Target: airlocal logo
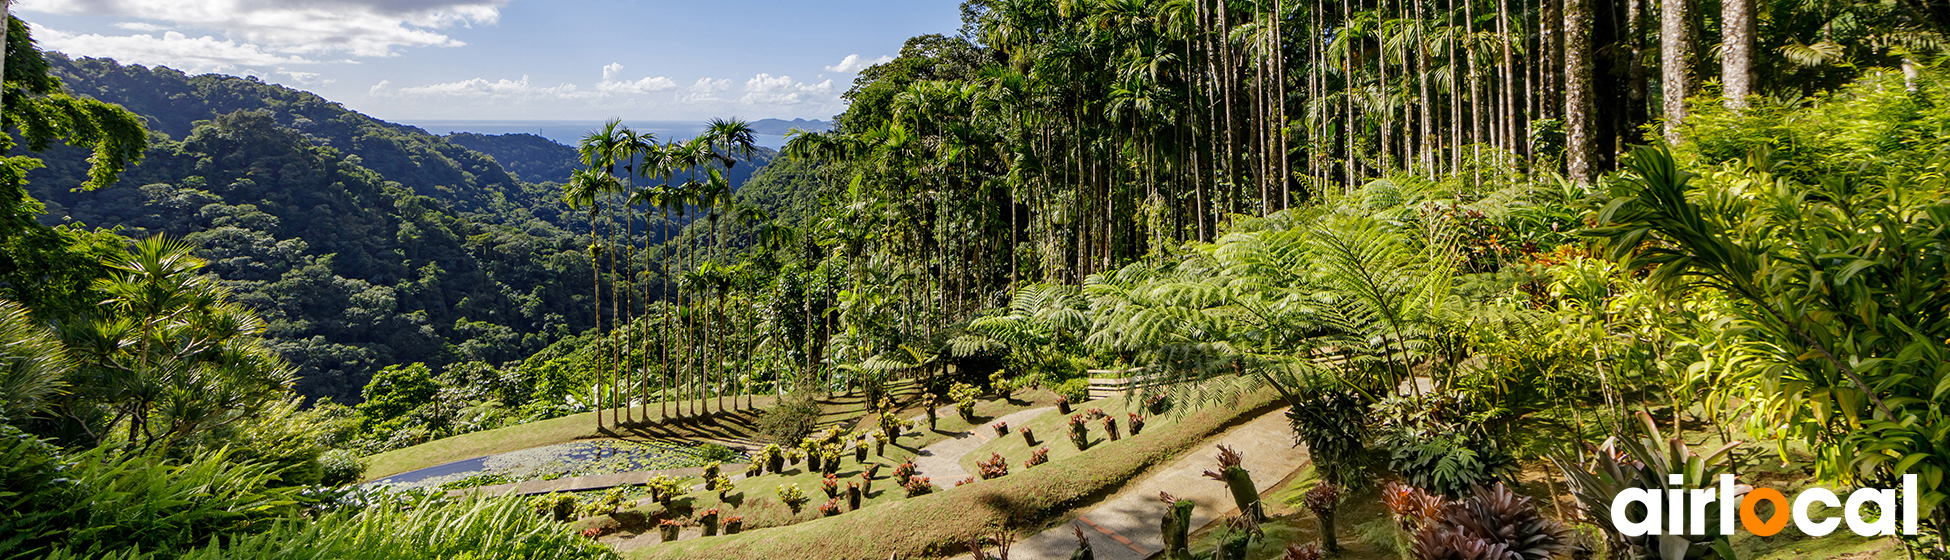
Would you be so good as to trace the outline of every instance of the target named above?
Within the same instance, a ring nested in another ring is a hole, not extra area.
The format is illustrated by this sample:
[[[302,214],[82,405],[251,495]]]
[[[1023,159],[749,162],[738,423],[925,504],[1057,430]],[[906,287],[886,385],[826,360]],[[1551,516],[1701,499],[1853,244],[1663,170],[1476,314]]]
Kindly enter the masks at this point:
[[[1708,505],[1718,505],[1719,535],[1733,535],[1736,516],[1747,531],[1758,536],[1772,536],[1785,527],[1790,516],[1799,530],[1808,535],[1817,537],[1831,534],[1844,519],[1851,530],[1862,536],[1892,536],[1897,534],[1896,516],[1892,514],[1897,508],[1897,490],[1865,488],[1857,490],[1848,497],[1842,520],[1831,517],[1818,521],[1810,517],[1810,506],[1819,503],[1831,508],[1845,505],[1833,491],[1809,487],[1791,501],[1777,489],[1761,488],[1739,495],[1732,475],[1719,475],[1718,488],[1657,490],[1637,488],[1626,489],[1613,498],[1610,514],[1613,526],[1626,536],[1669,535],[1708,535],[1706,526]],[[1916,475],[1902,475],[1902,535],[1918,535]],[[1774,505],[1771,519],[1762,520],[1756,510],[1759,502],[1770,502]],[[1874,521],[1865,520],[1862,506],[1873,503],[1879,508],[1880,516]],[[1642,505],[1646,512],[1644,520],[1629,520],[1628,512],[1634,504]],[[1670,475],[1670,484],[1676,487],[1684,483],[1683,475]]]

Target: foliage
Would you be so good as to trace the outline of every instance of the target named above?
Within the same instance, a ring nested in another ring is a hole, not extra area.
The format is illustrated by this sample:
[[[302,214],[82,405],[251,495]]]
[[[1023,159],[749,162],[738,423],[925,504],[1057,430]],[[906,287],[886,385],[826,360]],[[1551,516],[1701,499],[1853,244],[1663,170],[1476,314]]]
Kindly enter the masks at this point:
[[[1030,458],[1026,460],[1025,467],[1032,467],[1043,464],[1048,462],[1048,447],[1042,447],[1031,453]]]
[[[1416,558],[1424,560],[1498,559],[1545,560],[1563,555],[1570,549],[1570,530],[1558,522],[1542,516],[1531,503],[1531,498],[1518,496],[1499,483],[1493,486],[1474,488],[1469,498],[1445,505],[1440,516],[1420,528],[1411,547]]]
[[[903,486],[907,497],[912,498],[918,496],[929,494],[935,491],[935,487],[931,482],[929,477],[915,477],[909,476]]]
[[[1471,488],[1508,480],[1517,472],[1517,460],[1510,454],[1478,424],[1463,416],[1466,412],[1453,402],[1444,408],[1417,404],[1410,398],[1392,398],[1377,405],[1376,416],[1384,419],[1375,440],[1376,450],[1388,453],[1391,469],[1405,476],[1410,484],[1452,497],[1466,496]]]
[[[227,559],[322,558],[375,559],[519,558],[531,560],[592,560],[617,558],[613,551],[595,541],[578,537],[567,526],[535,516],[521,499],[475,497],[451,502],[439,497],[430,497],[405,505],[382,505],[354,511],[335,512],[313,520],[291,520],[261,534],[239,538],[219,546],[203,546],[178,557],[182,560]]]
[[[758,422],[759,433],[779,442],[801,441],[816,430],[820,409],[810,394],[795,393],[781,400],[777,405],[763,413]]]
[[[949,394],[959,414],[965,422],[974,423],[974,410],[980,391],[973,386],[962,383],[956,383],[950,387]]]
[[[1622,178],[1590,234],[1604,238],[1612,258],[1651,269],[1651,280],[1667,295],[1691,288],[1721,294],[1746,344],[1737,353],[1742,361],[1721,386],[1754,400],[1749,429],[1781,441],[1800,440],[1815,450],[1818,475],[1831,482],[1893,484],[1901,474],[1917,474],[1924,481],[1921,500],[1939,535],[1950,525],[1950,411],[1950,369],[1943,366],[1950,343],[1950,321],[1938,312],[1950,301],[1950,248],[1943,233],[1950,218],[1950,182],[1934,175],[1823,176],[1815,184],[1772,173],[1770,160],[1760,153],[1748,168],[1726,167],[1701,185],[1666,152],[1645,148],[1632,154],[1630,174]],[[1825,112],[1844,114],[1869,106],[1889,111],[1896,122],[1918,124],[1940,120],[1940,114],[1913,112],[1907,100],[1859,92]],[[1881,153],[1880,139],[1859,134],[1845,135],[1798,160],[1843,156],[1838,148]],[[1886,162],[1900,169],[1935,168],[1935,157],[1920,165],[1906,152],[1894,151]],[[1889,120],[1867,119],[1863,126],[1889,126]]]
[[[800,509],[810,500],[796,484],[790,484],[777,486],[777,494],[781,502],[791,509],[794,514],[799,513]]]
[[[1358,392],[1345,390],[1306,391],[1298,403],[1285,414],[1299,441],[1307,447],[1323,479],[1345,488],[1356,489],[1367,487],[1372,481],[1367,477],[1368,443],[1371,422],[1366,403]]]
[[[1667,439],[1648,415],[1641,413],[1639,417],[1642,433],[1636,436],[1609,438],[1602,446],[1589,450],[1589,465],[1580,465],[1565,458],[1553,458],[1567,478],[1571,492],[1587,512],[1605,511],[1604,515],[1590,514],[1614,549],[1628,552],[1635,557],[1680,560],[1691,558],[1732,559],[1731,535],[1720,535],[1719,511],[1704,511],[1705,534],[1624,536],[1613,524],[1609,513],[1618,494],[1631,487],[1661,492],[1714,487],[1720,474],[1730,474],[1729,458],[1740,442],[1729,442],[1704,454],[1696,453],[1678,437]],[[1643,518],[1647,513],[1642,505],[1635,504],[1624,513],[1632,518]],[[1681,476],[1682,483],[1672,483],[1671,476]]]
[[[1335,512],[1344,495],[1342,489],[1330,481],[1322,480],[1304,494],[1304,503],[1307,509],[1315,515],[1320,524],[1320,547],[1324,552],[1333,553],[1339,550],[1339,546],[1335,526]]]
[[[341,486],[358,482],[363,479],[367,465],[364,461],[348,450],[340,449],[333,449],[320,454],[318,461],[321,469],[319,484],[329,486]]]
[[[224,451],[200,453],[179,464],[154,452],[142,453],[102,446],[69,456],[9,427],[0,455],[8,457],[5,479],[39,484],[0,494],[11,510],[32,513],[8,520],[11,557],[28,558],[63,549],[98,554],[125,550],[180,551],[222,537],[236,537],[269,530],[297,513],[297,487],[278,486],[278,474],[271,464],[233,462]]]
[[[1008,468],[1006,460],[998,454],[992,454],[991,458],[987,460],[977,462],[978,474],[984,480],[998,478],[1008,475]]]
[[[1069,438],[1074,447],[1079,451],[1087,450],[1089,448],[1088,427],[1087,420],[1084,419],[1082,415],[1072,415],[1069,421]]]
[[[26,418],[42,412],[48,401],[66,390],[66,378],[75,365],[64,346],[52,331],[34,321],[27,309],[13,302],[0,300],[0,418]]]

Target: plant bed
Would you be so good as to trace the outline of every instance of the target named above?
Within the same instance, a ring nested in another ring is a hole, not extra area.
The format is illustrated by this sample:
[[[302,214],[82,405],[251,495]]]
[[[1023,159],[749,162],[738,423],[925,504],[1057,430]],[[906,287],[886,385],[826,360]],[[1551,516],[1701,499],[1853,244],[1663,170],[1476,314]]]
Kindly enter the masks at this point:
[[[1054,524],[1072,509],[1102,500],[1127,482],[1201,444],[1212,435],[1280,407],[1283,403],[1268,391],[1247,396],[1234,405],[1205,407],[1173,422],[1154,424],[1141,435],[1095,446],[1089,453],[1052,459],[1050,463],[1025,471],[1030,476],[1010,476],[942,490],[925,496],[867,507],[856,513],[704,541],[684,542],[632,551],[633,558],[705,558],[770,560],[783,557],[877,560],[892,556],[910,558],[951,555],[961,552],[969,538],[986,534],[993,524],[1024,535]],[[1021,449],[1020,441],[1010,440],[1013,447]]]

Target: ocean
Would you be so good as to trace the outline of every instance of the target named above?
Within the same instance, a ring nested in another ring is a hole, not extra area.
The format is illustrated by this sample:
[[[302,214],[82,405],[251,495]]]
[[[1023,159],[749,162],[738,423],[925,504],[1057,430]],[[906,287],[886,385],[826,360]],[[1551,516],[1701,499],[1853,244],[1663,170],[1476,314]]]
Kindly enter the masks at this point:
[[[504,120],[414,120],[394,122],[424,129],[433,134],[442,135],[458,132],[468,132],[491,135],[522,133],[535,134],[565,145],[575,146],[585,134],[600,129],[607,121]],[[636,131],[655,133],[659,141],[672,140],[686,140],[699,134],[705,128],[702,121],[627,121],[623,123]],[[762,135],[756,135],[757,145],[775,149],[782,148],[786,140],[782,135]]]

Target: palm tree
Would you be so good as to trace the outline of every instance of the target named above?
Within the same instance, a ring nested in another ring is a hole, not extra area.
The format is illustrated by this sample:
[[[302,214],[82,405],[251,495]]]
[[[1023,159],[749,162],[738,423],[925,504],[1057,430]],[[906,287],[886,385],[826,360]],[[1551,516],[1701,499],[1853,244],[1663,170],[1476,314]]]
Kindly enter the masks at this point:
[[[594,311],[594,332],[600,336],[602,332],[602,272],[600,263],[605,253],[604,247],[597,241],[596,232],[597,217],[600,213],[604,194],[613,189],[616,182],[614,176],[590,168],[575,171],[564,188],[564,201],[574,210],[587,208],[592,242],[586,247],[591,260],[595,302]],[[598,398],[597,422],[598,428],[602,427],[600,408],[602,401]]]

